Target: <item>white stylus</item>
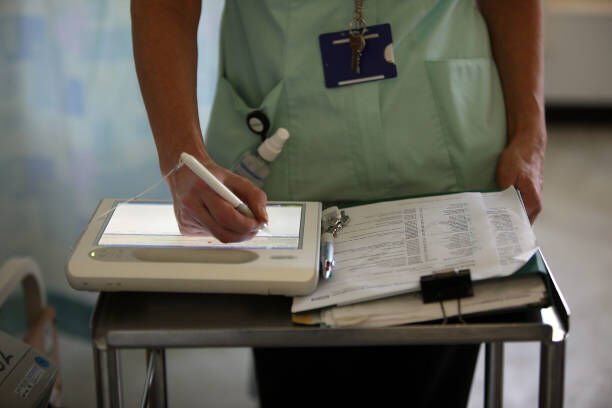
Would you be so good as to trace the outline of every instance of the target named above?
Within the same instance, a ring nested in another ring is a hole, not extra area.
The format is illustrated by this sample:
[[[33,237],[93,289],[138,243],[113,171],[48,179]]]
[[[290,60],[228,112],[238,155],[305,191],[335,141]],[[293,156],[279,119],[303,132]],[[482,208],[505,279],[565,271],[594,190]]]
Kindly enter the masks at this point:
[[[213,190],[228,202],[242,214],[248,217],[255,218],[255,216],[245,203],[241,200],[221,182],[205,167],[194,157],[187,153],[183,152],[180,156],[180,163],[184,164],[188,167],[198,176]]]

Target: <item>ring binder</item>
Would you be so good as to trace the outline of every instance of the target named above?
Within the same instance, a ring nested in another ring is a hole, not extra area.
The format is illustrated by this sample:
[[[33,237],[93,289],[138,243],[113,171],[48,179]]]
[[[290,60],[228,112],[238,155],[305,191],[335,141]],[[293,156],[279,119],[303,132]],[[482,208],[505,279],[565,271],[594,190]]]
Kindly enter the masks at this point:
[[[469,297],[473,296],[473,289],[470,269],[462,269],[460,270],[452,270],[439,272],[428,275],[424,275],[420,277],[421,295],[424,303],[430,303],[439,302],[443,317],[443,324],[447,324],[447,317],[443,302],[444,300],[457,299],[458,314],[459,322],[465,323],[461,310],[461,298]]]

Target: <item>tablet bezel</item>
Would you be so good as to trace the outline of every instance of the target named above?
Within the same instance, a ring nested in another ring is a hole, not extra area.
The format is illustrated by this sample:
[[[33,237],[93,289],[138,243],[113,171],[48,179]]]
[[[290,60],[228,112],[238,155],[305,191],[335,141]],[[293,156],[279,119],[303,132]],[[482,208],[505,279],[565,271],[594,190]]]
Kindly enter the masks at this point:
[[[318,281],[321,207],[320,202],[305,202],[273,201],[269,204],[299,204],[303,206],[301,228],[301,248],[295,249],[282,248],[266,249],[221,248],[215,249],[193,247],[99,246],[98,241],[113,213],[108,211],[119,201],[115,199],[105,199],[100,202],[89,223],[80,237],[67,266],[67,278],[73,288],[81,290],[108,291],[162,291],[185,292],[275,294],[292,296],[310,293],[315,289]],[[242,262],[206,262],[206,251],[217,258],[236,255]],[[174,250],[182,251],[183,261],[176,260]],[[104,256],[92,257],[89,253],[103,250]],[[169,201],[141,200],[140,202],[171,203]]]

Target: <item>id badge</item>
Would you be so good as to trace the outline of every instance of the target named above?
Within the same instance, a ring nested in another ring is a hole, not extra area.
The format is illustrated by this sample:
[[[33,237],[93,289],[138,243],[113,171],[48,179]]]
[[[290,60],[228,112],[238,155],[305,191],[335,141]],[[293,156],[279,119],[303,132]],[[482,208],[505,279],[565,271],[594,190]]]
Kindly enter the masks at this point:
[[[364,35],[365,45],[362,51],[359,66],[359,72],[353,69],[352,58],[353,54],[350,42],[351,34],[349,30],[337,32],[320,34],[319,39],[326,88],[331,88],[397,77],[397,71],[394,56],[390,23],[366,27]]]

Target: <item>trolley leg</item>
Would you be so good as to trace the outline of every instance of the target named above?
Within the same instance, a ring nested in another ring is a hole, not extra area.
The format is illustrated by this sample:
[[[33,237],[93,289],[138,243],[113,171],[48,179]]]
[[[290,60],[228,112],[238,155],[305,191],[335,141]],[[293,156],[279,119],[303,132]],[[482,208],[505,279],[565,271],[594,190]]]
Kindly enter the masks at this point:
[[[152,349],[147,349],[147,360],[151,360],[148,357],[152,354],[154,358],[152,359],[153,369],[153,376],[149,395],[150,407],[153,408],[163,408],[167,407],[167,394],[166,371],[165,350],[162,348],[154,348]]]
[[[565,340],[553,342],[542,342],[540,356],[540,377],[539,406],[542,408],[561,408],[563,404],[565,345]]]
[[[503,401],[503,381],[504,347],[503,342],[490,342],[485,344],[485,397],[484,406],[488,408],[498,408],[502,407]]]
[[[122,408],[121,372],[119,350],[112,348],[101,349],[94,345],[94,364],[96,387],[97,408]]]

